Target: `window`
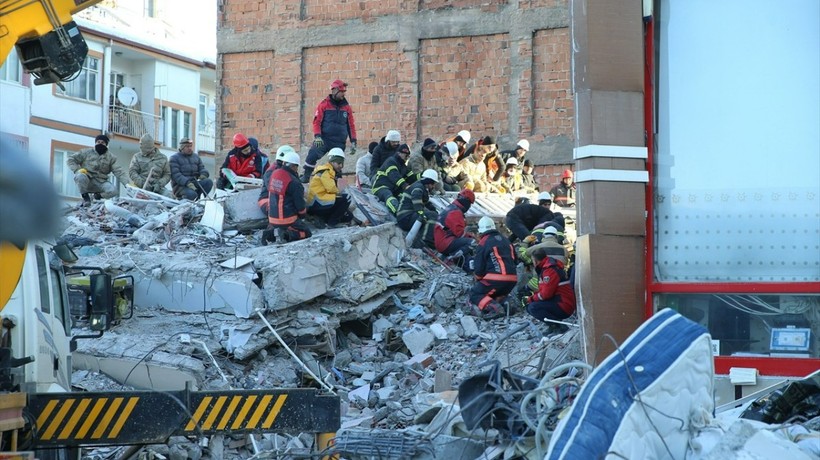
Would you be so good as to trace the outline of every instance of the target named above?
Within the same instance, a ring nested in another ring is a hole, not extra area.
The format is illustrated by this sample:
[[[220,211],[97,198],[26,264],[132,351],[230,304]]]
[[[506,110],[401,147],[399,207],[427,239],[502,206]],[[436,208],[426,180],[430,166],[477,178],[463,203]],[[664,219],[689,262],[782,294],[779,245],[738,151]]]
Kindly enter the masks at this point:
[[[180,137],[186,137],[193,138],[192,131],[192,123],[193,113],[188,111],[171,107],[165,107],[162,112],[162,117],[163,123],[166,127],[165,133],[169,133],[170,139],[166,138],[165,144],[173,148],[177,148]]]
[[[67,160],[74,152],[62,149],[55,149],[53,157],[53,165],[52,180],[59,194],[68,197],[79,197],[80,195],[75,183],[73,174],[67,165]]]
[[[99,74],[100,61],[98,58],[87,56],[82,69],[75,79],[64,83],[65,91],[57,89],[59,93],[67,96],[94,102],[99,101],[100,97]]]
[[[22,70],[17,52],[13,49],[5,62],[0,69],[0,80],[21,83],[22,81]]]
[[[118,92],[124,85],[124,74],[120,73],[116,71],[112,71],[110,75],[110,89],[111,105],[121,105],[117,98]]]
[[[40,308],[43,313],[51,313],[51,304],[49,292],[50,284],[48,277],[49,269],[43,249],[40,247],[36,247],[36,256],[38,272],[40,303]]]
[[[183,117],[182,136],[187,137],[192,137],[191,132],[191,128],[192,114],[187,112],[183,112]],[[176,143],[173,147],[177,147]]]
[[[171,146],[175,148],[177,145],[179,137],[179,133],[180,111],[177,109],[171,109]]]
[[[206,122],[206,118],[208,107],[208,94],[200,93],[199,97],[199,101],[197,109],[197,120],[198,130],[201,132],[205,130]]]

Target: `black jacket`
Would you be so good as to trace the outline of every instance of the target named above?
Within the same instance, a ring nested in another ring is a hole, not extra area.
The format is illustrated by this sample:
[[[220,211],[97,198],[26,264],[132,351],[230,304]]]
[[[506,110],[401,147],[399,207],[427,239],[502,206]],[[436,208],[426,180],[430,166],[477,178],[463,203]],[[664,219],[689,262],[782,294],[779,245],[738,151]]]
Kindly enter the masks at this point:
[[[507,214],[507,218],[516,219],[522,222],[527,228],[531,230],[540,223],[553,220],[555,216],[553,212],[542,206],[530,203],[523,203],[513,207]]]
[[[394,148],[391,147],[386,140],[386,137],[382,137],[378,145],[374,150],[372,154],[370,169],[369,174],[372,179],[375,176],[377,172],[385,162],[389,158],[398,150],[399,145]]]

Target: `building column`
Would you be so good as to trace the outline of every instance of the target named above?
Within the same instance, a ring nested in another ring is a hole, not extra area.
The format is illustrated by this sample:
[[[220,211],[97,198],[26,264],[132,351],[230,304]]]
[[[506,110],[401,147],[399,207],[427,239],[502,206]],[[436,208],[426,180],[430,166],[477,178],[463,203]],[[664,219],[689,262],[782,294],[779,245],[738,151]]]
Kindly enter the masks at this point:
[[[641,0],[573,0],[571,4],[571,23],[576,123],[575,150],[578,218],[577,222],[576,283],[579,317],[582,322],[586,357],[589,364],[598,364],[615,349],[613,343],[604,336],[609,333],[620,345],[644,320],[645,291],[645,194],[647,179],[643,103],[643,29]]]

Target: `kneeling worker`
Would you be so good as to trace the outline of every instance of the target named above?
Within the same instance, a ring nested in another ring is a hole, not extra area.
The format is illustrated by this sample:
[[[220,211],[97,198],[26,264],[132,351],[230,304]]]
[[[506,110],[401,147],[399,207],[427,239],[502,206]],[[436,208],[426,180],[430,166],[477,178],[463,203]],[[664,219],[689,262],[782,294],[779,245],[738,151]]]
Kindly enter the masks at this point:
[[[337,182],[343,168],[345,156],[344,151],[339,148],[333,148],[328,153],[328,162],[318,167],[310,178],[308,190],[308,213],[320,217],[328,227],[335,227],[341,224],[349,223],[353,217],[349,210],[351,203],[349,196],[340,193]]]
[[[306,205],[304,195],[304,188],[297,174],[300,163],[299,155],[294,151],[288,151],[283,155],[282,162],[283,166],[273,171],[266,186],[269,193],[268,219],[269,225],[263,236],[263,242],[275,240],[274,234],[278,234],[286,242],[301,240],[312,236],[311,232],[302,219],[306,214]]]
[[[468,304],[472,315],[481,317],[485,319],[493,319],[504,315],[505,309],[502,303],[506,297],[517,284],[517,276],[516,267],[517,261],[512,245],[509,240],[499,233],[492,218],[485,216],[479,220],[478,229],[480,236],[479,244],[474,257],[474,273],[476,280],[469,294]]]

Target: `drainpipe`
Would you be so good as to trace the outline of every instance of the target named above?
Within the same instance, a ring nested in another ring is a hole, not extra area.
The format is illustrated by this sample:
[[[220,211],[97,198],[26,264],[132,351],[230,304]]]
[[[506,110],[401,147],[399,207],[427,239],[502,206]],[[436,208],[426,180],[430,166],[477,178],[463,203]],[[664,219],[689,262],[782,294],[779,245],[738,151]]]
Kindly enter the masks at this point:
[[[109,39],[109,43],[105,46],[102,70],[102,112],[101,119],[102,133],[107,134],[109,123],[110,100],[111,98],[110,90],[111,86],[110,84],[111,66],[113,40]]]

